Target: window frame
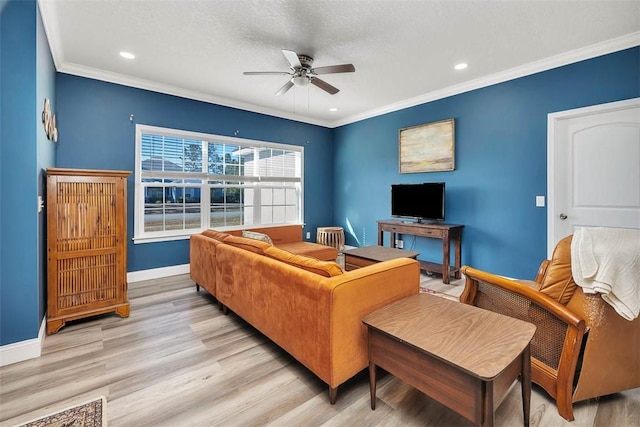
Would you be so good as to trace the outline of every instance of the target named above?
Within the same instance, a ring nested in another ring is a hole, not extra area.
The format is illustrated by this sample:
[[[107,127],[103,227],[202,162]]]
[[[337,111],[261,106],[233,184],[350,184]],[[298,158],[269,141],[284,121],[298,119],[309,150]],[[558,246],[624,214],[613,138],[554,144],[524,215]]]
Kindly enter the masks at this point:
[[[304,225],[304,146],[295,145],[248,139],[154,126],[136,123],[135,130],[134,205],[134,235],[132,239],[135,244],[189,239],[192,234],[200,233],[210,227],[210,221],[212,204],[210,190],[213,188],[230,187],[210,182],[220,179],[221,175],[208,173],[208,144],[203,144],[203,172],[177,172],[157,171],[154,175],[167,178],[200,179],[200,183],[191,184],[183,182],[180,186],[200,188],[200,228],[145,232],[145,187],[142,166],[142,134],[148,134],[185,139],[196,140],[208,143],[219,143],[242,146],[246,148],[259,149],[270,149],[300,152],[300,178],[284,178],[271,179],[267,176],[248,176],[240,180],[246,183],[246,188],[253,188],[255,193],[260,193],[260,188],[273,188],[279,182],[299,182],[298,201],[299,207],[296,220],[292,222],[278,223],[254,223],[246,225],[214,226],[220,230],[236,230],[266,226],[271,227],[290,225]],[[164,187],[167,183],[158,183],[155,187]],[[260,204],[252,206],[254,210],[262,208]],[[293,188],[285,186],[281,188]],[[260,200],[259,194],[256,198]]]

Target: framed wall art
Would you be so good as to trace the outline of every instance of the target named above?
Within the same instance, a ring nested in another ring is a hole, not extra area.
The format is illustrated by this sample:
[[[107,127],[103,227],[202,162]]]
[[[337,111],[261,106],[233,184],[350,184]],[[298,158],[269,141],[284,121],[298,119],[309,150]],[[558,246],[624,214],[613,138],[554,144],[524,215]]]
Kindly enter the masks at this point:
[[[436,122],[400,129],[399,134],[399,173],[409,173],[451,171],[455,169],[455,151],[454,118]]]

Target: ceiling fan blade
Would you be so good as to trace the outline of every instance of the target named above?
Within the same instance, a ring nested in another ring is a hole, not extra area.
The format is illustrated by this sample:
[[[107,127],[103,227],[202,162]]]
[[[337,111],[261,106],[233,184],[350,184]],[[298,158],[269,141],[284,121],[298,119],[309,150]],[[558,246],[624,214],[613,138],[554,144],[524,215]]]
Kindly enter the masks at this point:
[[[290,81],[292,80],[289,80],[274,94],[277,95],[277,96],[285,94],[290,88],[294,86],[293,82]]]
[[[327,92],[332,95],[336,94],[340,90],[333,86],[323,80],[320,79],[316,77],[317,78],[311,78],[310,82],[314,85]]]
[[[291,75],[291,73],[282,71],[272,71],[274,72],[267,71],[261,72],[263,71],[260,71],[256,72],[245,72],[242,74],[247,75]]]
[[[302,66],[298,57],[297,53],[289,50],[282,50],[282,52],[287,60],[290,64],[292,68],[296,69],[297,68],[301,68]]]
[[[341,73],[351,72],[355,72],[355,68],[353,64],[344,64],[340,65],[337,65],[320,67],[311,69],[312,73],[320,75],[320,74]]]

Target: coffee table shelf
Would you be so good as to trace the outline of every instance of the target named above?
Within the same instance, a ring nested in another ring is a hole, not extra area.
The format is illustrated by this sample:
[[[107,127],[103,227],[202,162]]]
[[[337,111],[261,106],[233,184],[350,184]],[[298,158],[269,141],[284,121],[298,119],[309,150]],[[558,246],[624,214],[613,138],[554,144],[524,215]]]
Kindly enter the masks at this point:
[[[446,276],[443,272],[443,264],[427,261],[422,260],[418,260],[420,265],[420,269],[426,272],[436,273],[441,275]],[[449,269],[450,275],[454,275],[459,269],[454,266],[450,266]]]

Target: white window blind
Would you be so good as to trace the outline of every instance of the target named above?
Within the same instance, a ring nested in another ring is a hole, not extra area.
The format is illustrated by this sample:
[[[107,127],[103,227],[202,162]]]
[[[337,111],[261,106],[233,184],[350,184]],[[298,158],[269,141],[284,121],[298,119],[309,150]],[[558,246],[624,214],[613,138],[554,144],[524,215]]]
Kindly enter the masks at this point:
[[[140,125],[136,125],[135,241],[156,241],[187,237],[191,234],[209,228],[221,229],[247,226],[302,223],[303,177],[303,147]]]

